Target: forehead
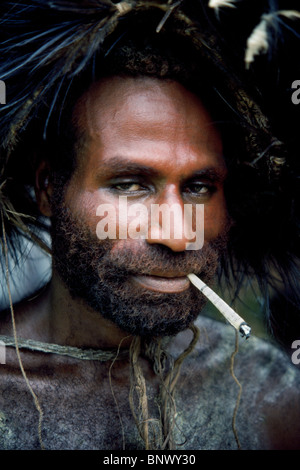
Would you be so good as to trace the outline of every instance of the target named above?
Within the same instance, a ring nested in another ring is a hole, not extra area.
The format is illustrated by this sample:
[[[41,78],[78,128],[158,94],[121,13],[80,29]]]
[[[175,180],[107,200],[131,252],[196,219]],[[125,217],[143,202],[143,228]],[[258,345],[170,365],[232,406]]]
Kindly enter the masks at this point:
[[[84,133],[86,142],[85,163],[107,163],[108,159],[123,158],[136,163],[152,162],[168,158],[174,163],[185,166],[189,163],[190,167],[197,166],[200,157],[204,160],[209,160],[206,164],[214,164],[223,165],[221,138],[209,114],[198,97],[178,83],[173,81],[142,77],[138,78],[118,77],[111,77],[95,83],[81,98],[75,107],[75,117],[80,130]]]

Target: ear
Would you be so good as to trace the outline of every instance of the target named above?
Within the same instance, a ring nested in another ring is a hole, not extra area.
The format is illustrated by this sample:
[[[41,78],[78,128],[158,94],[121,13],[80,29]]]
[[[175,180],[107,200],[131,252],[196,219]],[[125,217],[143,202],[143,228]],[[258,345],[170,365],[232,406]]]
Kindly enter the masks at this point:
[[[37,202],[39,208],[41,213],[46,216],[51,217],[52,213],[51,206],[51,199],[53,188],[52,183],[50,180],[50,169],[48,163],[45,161],[41,161],[36,171],[35,180],[35,191]]]

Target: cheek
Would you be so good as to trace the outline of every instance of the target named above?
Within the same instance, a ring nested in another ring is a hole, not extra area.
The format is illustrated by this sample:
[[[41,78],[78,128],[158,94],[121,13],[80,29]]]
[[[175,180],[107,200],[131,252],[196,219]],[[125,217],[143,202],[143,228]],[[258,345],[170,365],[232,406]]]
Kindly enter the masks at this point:
[[[99,219],[97,215],[97,209],[101,202],[97,192],[93,192],[81,190],[79,186],[70,185],[67,190],[65,196],[65,204],[69,209],[74,217],[76,217],[79,221],[84,223],[90,230],[96,233],[96,226]]]
[[[127,206],[126,202],[122,198],[112,202],[111,198],[103,198],[97,190],[93,192],[81,190],[77,186],[76,190],[70,186],[66,194],[65,203],[75,217],[82,222],[86,227],[90,229],[91,233],[95,234],[99,240],[110,239],[121,239],[120,241],[126,239],[140,238],[139,232],[146,233],[145,227],[147,227],[148,221],[146,214],[141,214],[138,207]]]
[[[228,216],[225,198],[223,193],[213,202],[205,205],[204,214],[205,214],[204,219],[205,241],[211,241],[218,237],[224,230],[226,226],[228,220]]]

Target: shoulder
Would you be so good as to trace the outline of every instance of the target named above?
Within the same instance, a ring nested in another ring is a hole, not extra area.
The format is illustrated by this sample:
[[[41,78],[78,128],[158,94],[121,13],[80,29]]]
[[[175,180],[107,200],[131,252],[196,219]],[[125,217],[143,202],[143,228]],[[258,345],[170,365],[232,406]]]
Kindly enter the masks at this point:
[[[231,326],[205,317],[200,317],[197,322],[200,332],[199,339],[195,349],[185,361],[182,370],[180,386],[180,404],[182,408],[181,416],[191,437],[191,448],[224,449],[233,449],[237,447],[232,425],[233,417],[236,412],[236,421],[235,426],[239,436],[241,447],[247,449],[299,449],[300,421],[300,372],[293,363],[290,356],[271,343],[253,335],[248,340],[240,339],[236,350],[236,334]]]
[[[13,310],[9,306],[0,312],[0,335],[14,336],[12,316],[14,317],[14,321],[16,325],[18,336],[21,337],[34,339],[33,335],[37,334],[37,331],[41,330],[41,325],[46,321],[49,298],[49,284],[45,284],[41,289],[13,304]]]

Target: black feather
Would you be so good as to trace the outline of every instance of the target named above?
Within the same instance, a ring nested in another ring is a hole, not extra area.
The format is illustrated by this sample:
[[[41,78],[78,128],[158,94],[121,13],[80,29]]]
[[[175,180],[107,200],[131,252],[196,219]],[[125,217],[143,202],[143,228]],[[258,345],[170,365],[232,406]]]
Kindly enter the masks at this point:
[[[270,35],[270,55],[258,58],[249,72],[245,71],[243,60],[247,37],[266,13],[288,8],[297,9],[297,4],[290,2],[252,0],[251,11],[242,0],[235,9],[221,9],[217,18],[204,0],[185,0],[169,15],[162,29],[162,34],[173,28],[179,37],[186,38],[199,50],[199,60],[208,63],[216,78],[215,92],[226,106],[231,121],[224,119],[224,143],[230,174],[226,190],[229,211],[234,221],[229,243],[229,251],[222,264],[222,276],[230,283],[234,280],[234,297],[238,294],[246,278],[256,277],[268,305],[270,299],[269,325],[279,341],[287,345],[294,328],[300,331],[299,310],[300,301],[299,222],[299,140],[295,122],[296,110],[292,109],[287,91],[294,73],[293,57],[288,60],[288,54],[299,48],[300,21],[292,22],[279,16],[274,21]],[[20,232],[42,243],[41,233],[49,228],[38,210],[33,191],[35,158],[30,149],[30,136],[45,143],[53,131],[60,132],[64,109],[80,77],[89,71],[91,80],[96,77],[100,57],[109,57],[130,31],[150,15],[154,31],[170,6],[167,1],[127,1],[123,10],[112,1],[21,0],[0,2],[0,79],[5,81],[7,88],[7,104],[0,107],[0,201],[10,248],[17,257]],[[274,157],[285,159],[286,163],[280,171],[273,165]],[[280,107],[273,105],[274,95],[287,111],[282,119]],[[277,313],[284,304],[285,311]]]

